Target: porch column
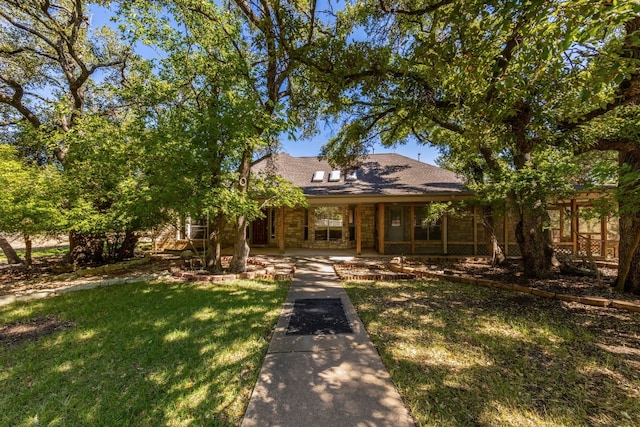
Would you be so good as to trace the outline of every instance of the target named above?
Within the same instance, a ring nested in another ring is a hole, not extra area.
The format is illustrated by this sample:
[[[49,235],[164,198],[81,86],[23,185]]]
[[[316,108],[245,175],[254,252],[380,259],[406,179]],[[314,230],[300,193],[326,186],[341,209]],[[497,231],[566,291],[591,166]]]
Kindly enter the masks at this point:
[[[410,214],[410,227],[411,233],[410,231],[411,241],[411,254],[414,255],[415,253],[415,203],[411,203]]]
[[[448,215],[445,213],[442,218],[442,226],[441,224],[442,231],[442,244],[443,254],[446,255],[448,254],[448,223],[447,218],[448,220]]]
[[[505,245],[504,251],[504,255],[508,257],[509,251],[509,231],[508,233],[510,223],[508,211],[505,211],[505,213],[503,221],[504,247]]]
[[[361,204],[356,204],[356,219],[355,217],[356,224],[356,252],[359,256],[362,251],[361,245],[362,247],[362,219]]]
[[[606,258],[607,254],[607,230],[608,216],[605,215],[601,220],[601,246],[600,244],[601,249],[600,256]]]
[[[572,217],[571,222],[572,234],[573,256],[577,256],[579,251],[578,230],[578,219],[577,212],[578,214],[577,202],[575,198],[571,200],[571,213]]]
[[[478,229],[477,224],[477,205],[474,204],[473,207],[473,254],[474,256],[478,254],[478,238],[477,234]]]
[[[385,253],[384,243],[385,225],[385,212],[384,214],[385,204],[379,202],[377,215],[378,219],[378,251],[380,255]]]
[[[285,207],[281,205],[279,215],[279,235],[278,239],[279,245],[279,249],[280,253],[284,253],[285,247]]]

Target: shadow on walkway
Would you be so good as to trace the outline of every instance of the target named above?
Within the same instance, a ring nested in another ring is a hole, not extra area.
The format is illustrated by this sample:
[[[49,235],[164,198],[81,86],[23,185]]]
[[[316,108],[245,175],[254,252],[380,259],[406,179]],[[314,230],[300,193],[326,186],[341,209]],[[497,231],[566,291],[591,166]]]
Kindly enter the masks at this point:
[[[296,275],[284,306],[241,426],[413,426],[413,422],[391,381],[390,377],[360,320],[344,289],[334,274],[331,260],[325,257],[307,257],[298,258]],[[315,335],[285,335],[295,299],[340,298],[354,333]]]

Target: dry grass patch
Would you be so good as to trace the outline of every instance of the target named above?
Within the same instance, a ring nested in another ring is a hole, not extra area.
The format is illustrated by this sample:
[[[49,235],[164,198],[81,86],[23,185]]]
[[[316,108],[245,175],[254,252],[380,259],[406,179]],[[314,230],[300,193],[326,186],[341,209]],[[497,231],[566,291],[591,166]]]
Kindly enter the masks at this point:
[[[494,425],[498,426],[553,425],[640,425],[640,350],[640,316],[608,309],[583,306],[502,291],[434,280],[409,282],[346,283],[349,294],[374,342],[378,348],[398,388],[419,426]]]

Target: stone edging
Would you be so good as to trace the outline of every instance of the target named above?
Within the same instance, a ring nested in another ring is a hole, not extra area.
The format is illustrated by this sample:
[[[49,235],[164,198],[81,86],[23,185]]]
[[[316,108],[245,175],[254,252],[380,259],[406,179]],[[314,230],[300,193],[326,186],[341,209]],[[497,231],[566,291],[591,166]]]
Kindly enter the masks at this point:
[[[179,268],[172,268],[171,271],[172,276],[190,281],[215,282],[224,282],[245,279],[261,279],[281,281],[289,280],[293,280],[295,273],[295,265],[292,265],[289,272],[284,272],[273,267],[270,262],[265,262],[255,259],[249,259],[246,263],[261,267],[261,269],[237,274],[207,274],[207,270],[191,271],[186,271]]]
[[[341,280],[349,280],[353,281],[364,280],[388,280],[392,279],[401,280],[407,280],[415,278],[413,274],[408,274],[405,272],[395,272],[392,274],[370,274],[372,273],[358,275],[345,273],[346,271],[365,268],[365,269],[373,267],[369,264],[363,263],[350,263],[346,264],[334,264],[333,267],[336,274]]]
[[[269,269],[254,271],[237,274],[220,274],[216,275],[212,274],[202,274],[198,271],[185,271],[176,269],[171,272],[172,276],[190,281],[215,282],[224,282],[242,279],[263,279],[281,281],[292,280],[294,276],[294,269],[292,269],[290,273],[284,273],[272,271]]]
[[[397,272],[410,274],[414,277],[431,277],[440,278],[455,282],[481,286],[497,288],[524,293],[532,294],[537,296],[569,302],[575,302],[591,306],[615,308],[621,310],[640,313],[640,305],[638,304],[626,301],[593,296],[583,297],[567,294],[563,294],[555,293],[521,285],[511,284],[485,279],[479,279],[471,277],[457,276],[453,276],[440,273],[421,271],[411,267],[406,267],[395,264],[390,264],[390,269]]]
[[[135,277],[120,277],[94,282],[83,283],[75,285],[64,286],[53,289],[44,289],[19,295],[11,294],[0,296],[0,306],[7,305],[16,302],[26,302],[76,291],[87,290],[102,287],[125,284],[129,284],[159,279],[159,275],[143,275]]]

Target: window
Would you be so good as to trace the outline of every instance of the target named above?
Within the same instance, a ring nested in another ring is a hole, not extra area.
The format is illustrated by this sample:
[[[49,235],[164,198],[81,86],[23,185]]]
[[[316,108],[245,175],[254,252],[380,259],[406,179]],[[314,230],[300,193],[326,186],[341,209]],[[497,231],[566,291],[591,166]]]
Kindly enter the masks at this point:
[[[314,235],[316,241],[333,241],[342,240],[342,234],[343,218],[342,209],[337,207],[319,207],[314,210],[314,221],[315,231]]]
[[[322,182],[324,179],[324,171],[315,171],[312,178],[312,182]]]
[[[357,174],[355,170],[353,171],[352,171],[345,176],[345,181],[356,181],[357,179]]]
[[[428,207],[416,206],[414,213],[415,222],[414,225],[414,239],[424,241],[438,241],[442,239],[442,235],[441,216],[435,219],[428,218]]]
[[[187,216],[184,232],[184,238],[188,239],[197,240],[205,239],[207,234],[206,225],[206,220],[202,219],[193,219]]]
[[[340,176],[341,174],[340,170],[334,170],[330,172],[330,175],[328,181],[331,182],[337,182],[340,180]]]

